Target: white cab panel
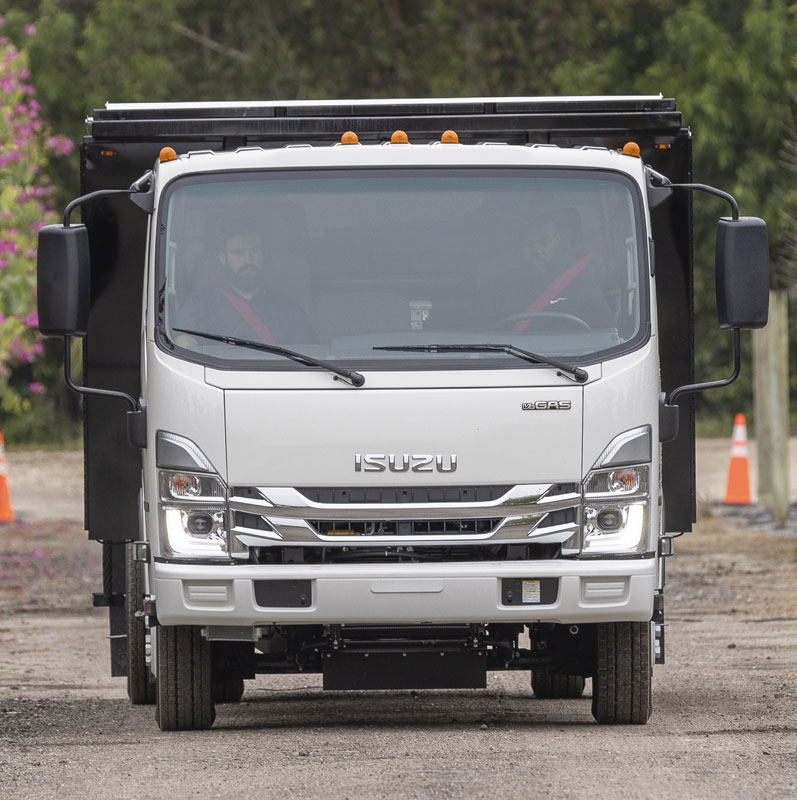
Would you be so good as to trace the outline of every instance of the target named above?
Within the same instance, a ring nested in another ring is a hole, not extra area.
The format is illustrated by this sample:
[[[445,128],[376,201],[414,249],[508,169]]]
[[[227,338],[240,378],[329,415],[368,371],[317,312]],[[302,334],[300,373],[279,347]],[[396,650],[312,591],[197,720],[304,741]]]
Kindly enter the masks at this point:
[[[466,485],[575,481],[581,478],[582,387],[565,387],[485,389],[461,389],[321,391],[226,391],[226,407],[228,482],[232,485],[293,486],[383,486],[451,484]],[[357,454],[416,454],[441,455],[447,467],[451,455],[457,455],[457,471],[354,471]],[[554,402],[571,407],[554,410],[524,410],[524,403]]]

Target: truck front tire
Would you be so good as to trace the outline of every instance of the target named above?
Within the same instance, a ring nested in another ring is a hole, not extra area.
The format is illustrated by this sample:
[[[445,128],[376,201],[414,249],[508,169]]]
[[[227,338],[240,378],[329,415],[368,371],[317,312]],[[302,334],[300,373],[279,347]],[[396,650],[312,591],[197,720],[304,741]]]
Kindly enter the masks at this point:
[[[213,703],[211,649],[209,642],[202,638],[199,627],[187,626],[158,626],[157,631],[157,688],[156,719],[160,729],[165,731],[210,729],[215,717],[215,708]]]
[[[592,715],[599,724],[646,724],[652,712],[652,676],[650,623],[643,622],[598,623],[596,635],[595,673],[593,679]]]
[[[127,693],[132,705],[150,705],[155,703],[156,693],[155,679],[146,660],[146,632],[143,619],[135,614],[143,610],[143,565],[133,560],[132,545],[128,544],[126,550],[126,604],[128,657],[127,680]]]

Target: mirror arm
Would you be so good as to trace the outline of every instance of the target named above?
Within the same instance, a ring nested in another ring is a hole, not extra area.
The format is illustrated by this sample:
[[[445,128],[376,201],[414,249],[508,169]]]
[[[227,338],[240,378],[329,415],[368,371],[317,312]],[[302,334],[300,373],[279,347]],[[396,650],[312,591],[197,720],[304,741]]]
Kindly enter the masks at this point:
[[[718,197],[725,200],[730,205],[733,220],[739,220],[739,211],[737,202],[733,196],[728,193],[711,186],[699,183],[673,183],[665,176],[653,170],[649,170],[649,176],[660,182],[663,188],[676,189],[683,189],[697,191],[701,191]]]
[[[73,199],[66,207],[64,212],[63,223],[63,227],[70,227],[70,216],[72,211],[76,208],[98,197],[104,197],[117,194],[131,194],[131,190],[127,189],[123,190],[119,189],[112,190],[109,189],[105,190],[99,190]]]
[[[65,348],[64,353],[64,372],[66,384],[70,389],[78,394],[123,399],[130,405],[132,410],[127,412],[127,437],[130,444],[139,449],[147,448],[147,416],[146,409],[130,395],[124,392],[113,390],[107,390],[76,385],[71,376],[71,351],[70,342],[72,337],[67,335],[64,339]]]
[[[678,397],[684,394],[716,388],[724,387],[734,382],[740,373],[741,354],[740,341],[740,328],[733,328],[733,359],[734,365],[732,374],[728,378],[721,380],[681,386],[672,391],[667,401],[667,405],[674,405]]]
[[[78,207],[96,198],[105,197],[119,194],[132,195],[141,193],[148,194],[144,187],[148,186],[152,189],[152,171],[147,171],[144,175],[133,183],[129,189],[107,189],[95,191],[76,198],[67,205],[64,212],[63,221],[63,227],[70,227],[70,217],[73,210]]]
[[[71,374],[71,368],[72,364],[70,343],[72,338],[71,336],[64,336],[64,373],[67,386],[73,391],[79,394],[101,396],[122,399],[129,403],[133,412],[137,412],[141,411],[140,405],[133,397],[126,393],[114,390],[107,390],[82,386],[77,385],[73,380]]]

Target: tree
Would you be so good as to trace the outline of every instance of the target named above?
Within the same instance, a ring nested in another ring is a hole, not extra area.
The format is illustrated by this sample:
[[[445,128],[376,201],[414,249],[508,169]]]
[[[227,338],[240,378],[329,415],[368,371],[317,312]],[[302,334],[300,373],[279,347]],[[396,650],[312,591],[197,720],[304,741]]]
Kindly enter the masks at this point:
[[[694,178],[734,192],[744,214],[763,216],[769,223],[773,256],[782,251],[787,223],[779,211],[793,176],[778,164],[787,130],[793,126],[793,102],[797,88],[797,9],[790,0],[542,0],[362,0],[350,5],[319,0],[263,1],[163,0],[14,0],[6,24],[24,39],[24,25],[36,22],[38,34],[26,44],[44,115],[57,131],[78,142],[86,114],[104,102],[494,95],[663,94],[676,97],[694,136]],[[696,372],[700,380],[726,376],[731,366],[730,336],[720,332],[715,322],[712,267],[715,219],[728,210],[720,201],[702,196],[695,200],[695,297],[697,325]],[[749,405],[751,372],[747,367],[731,389],[701,394],[698,404],[704,415],[719,416]],[[77,159],[52,162],[45,168],[58,189],[60,206],[78,192]],[[747,359],[749,337],[742,338]]]
[[[567,58],[554,74],[557,87],[566,93],[663,93],[677,98],[685,120],[694,133],[694,179],[723,188],[736,196],[743,214],[763,217],[768,222],[773,262],[783,247],[785,228],[780,203],[793,178],[779,164],[784,143],[793,124],[793,101],[797,87],[794,55],[797,50],[797,7],[785,0],[753,0],[729,3],[724,0],[666,0],[658,5],[640,1],[615,0],[603,4],[614,11],[596,25],[587,25],[589,14],[576,26],[578,50],[586,55]],[[700,196],[694,203],[696,337],[701,344],[695,354],[697,379],[704,381],[726,376],[731,368],[731,340],[717,328],[713,287],[713,250],[717,217],[728,213],[727,204]],[[701,392],[698,407],[708,416],[717,416],[726,410],[746,408],[750,406],[752,370],[745,368],[735,386],[720,392]],[[749,336],[743,340],[745,359],[749,361]]]
[[[3,288],[0,298],[0,409],[4,416],[20,414],[30,409],[32,397],[45,391],[42,381],[31,379],[30,366],[45,350],[38,334],[35,295],[36,235],[44,223],[55,221],[55,215],[45,207],[52,190],[42,175],[42,168],[51,157],[69,154],[73,144],[63,137],[51,135],[42,122],[25,52],[19,50],[4,37],[0,37],[0,187],[0,272]],[[35,27],[29,24],[26,32],[29,37],[35,33]],[[0,32],[5,21],[0,17]]]

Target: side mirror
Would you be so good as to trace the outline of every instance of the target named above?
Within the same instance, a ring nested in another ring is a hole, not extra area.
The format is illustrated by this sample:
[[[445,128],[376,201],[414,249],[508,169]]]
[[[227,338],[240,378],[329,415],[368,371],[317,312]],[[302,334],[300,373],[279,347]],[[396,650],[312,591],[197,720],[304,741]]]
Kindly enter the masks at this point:
[[[722,329],[755,329],[764,327],[767,323],[769,295],[769,257],[767,227],[763,219],[752,217],[741,217],[734,219],[723,217],[718,221],[715,268],[716,289],[719,324]]]
[[[85,336],[87,330],[90,299],[90,264],[88,232],[84,225],[73,225],[66,227],[59,225],[47,225],[40,230],[38,240],[37,275],[38,309],[39,329],[42,334],[56,336]]]

